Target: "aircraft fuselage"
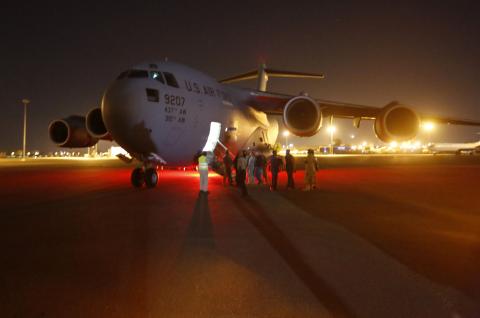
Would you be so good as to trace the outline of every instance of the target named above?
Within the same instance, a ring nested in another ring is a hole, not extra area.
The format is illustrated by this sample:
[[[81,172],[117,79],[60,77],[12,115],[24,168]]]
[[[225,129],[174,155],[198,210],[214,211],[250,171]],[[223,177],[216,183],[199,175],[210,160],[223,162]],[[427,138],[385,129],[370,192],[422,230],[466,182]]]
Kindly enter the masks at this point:
[[[211,77],[186,66],[170,62],[159,63],[138,65],[120,75],[107,89],[102,99],[102,115],[107,129],[118,144],[138,159],[143,160],[151,154],[156,154],[169,165],[187,165],[191,163],[195,154],[203,149],[209,136],[211,123],[221,124],[219,140],[233,152],[244,146],[259,125],[250,118],[245,102],[249,91],[220,84]]]

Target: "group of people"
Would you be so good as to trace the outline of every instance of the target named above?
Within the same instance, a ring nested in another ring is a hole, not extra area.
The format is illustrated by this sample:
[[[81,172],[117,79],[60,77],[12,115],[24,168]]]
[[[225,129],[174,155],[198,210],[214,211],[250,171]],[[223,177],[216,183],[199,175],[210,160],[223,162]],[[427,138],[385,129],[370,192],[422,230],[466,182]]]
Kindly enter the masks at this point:
[[[233,170],[238,171],[236,170],[245,171],[245,183],[254,184],[256,179],[256,184],[261,184],[266,183],[267,177],[267,158],[260,152],[254,152],[252,151],[248,152],[244,150],[240,151],[234,159],[232,159],[228,150],[227,150],[223,158],[224,169],[224,185],[228,183],[233,186],[232,173]],[[236,181],[238,184],[239,180],[238,179],[239,173],[236,173],[237,179]]]
[[[287,175],[287,189],[294,189],[295,159],[288,148],[284,159],[278,155],[276,150],[272,150],[272,155],[268,158],[261,152],[248,151],[244,150],[239,151],[236,157],[233,160],[228,150],[223,157],[224,171],[223,181],[224,185],[233,185],[232,172],[234,168],[236,173],[235,181],[244,196],[248,194],[246,184],[268,184],[267,169],[268,167],[271,173],[271,180],[270,189],[273,191],[277,190],[278,180],[278,173],[285,168]],[[305,162],[305,190],[311,190],[316,188],[316,172],[318,169],[313,150],[309,148]]]
[[[295,189],[294,178],[294,173],[296,169],[295,159],[288,148],[284,159],[278,155],[276,150],[272,150],[272,155],[268,158],[261,152],[241,150],[233,160],[228,150],[226,150],[223,160],[224,171],[223,178],[224,185],[234,185],[232,173],[235,169],[235,183],[240,189],[244,196],[248,195],[246,184],[252,184],[256,183],[260,185],[264,184],[268,185],[267,168],[269,168],[271,175],[271,180],[270,189],[273,191],[277,190],[278,180],[278,173],[285,168],[287,175],[287,189]],[[317,162],[312,148],[307,151],[307,156],[304,161],[305,167],[305,186],[304,190],[308,191],[316,188],[316,173],[318,169]],[[208,194],[208,162],[206,152],[201,152],[198,157],[198,168],[200,176],[200,193]]]

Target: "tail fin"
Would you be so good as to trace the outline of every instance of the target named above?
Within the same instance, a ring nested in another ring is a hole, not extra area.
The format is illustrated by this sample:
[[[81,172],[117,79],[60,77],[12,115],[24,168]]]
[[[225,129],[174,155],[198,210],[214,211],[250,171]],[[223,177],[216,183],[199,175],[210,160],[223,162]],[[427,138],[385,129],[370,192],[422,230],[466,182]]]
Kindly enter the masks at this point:
[[[260,64],[258,70],[255,70],[245,73],[220,80],[219,79],[219,83],[224,83],[224,84],[236,82],[258,78],[257,87],[259,91],[265,92],[267,88],[268,77],[294,78],[301,78],[322,79],[326,77],[322,74],[309,73],[299,72],[287,71],[271,69],[267,68],[265,64]]]

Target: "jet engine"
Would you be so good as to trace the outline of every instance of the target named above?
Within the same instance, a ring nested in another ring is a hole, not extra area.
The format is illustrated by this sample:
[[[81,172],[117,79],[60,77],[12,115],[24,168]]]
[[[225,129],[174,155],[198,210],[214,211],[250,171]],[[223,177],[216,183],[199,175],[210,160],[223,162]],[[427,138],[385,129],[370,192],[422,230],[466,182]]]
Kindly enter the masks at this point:
[[[91,136],[88,132],[86,128],[85,121],[86,121],[84,116],[73,115],[66,118],[54,121],[50,123],[49,128],[49,135],[51,140],[59,146],[62,147],[75,148],[90,147],[94,145],[98,142],[98,138]]]
[[[416,112],[408,107],[397,103],[392,103],[385,106],[376,117],[374,125],[374,129],[376,134],[379,139],[385,142],[398,141],[405,141],[413,139],[418,134],[420,127],[420,118]]]
[[[108,140],[112,140],[111,136],[106,128],[102,117],[102,113],[100,108],[95,108],[88,112],[86,119],[86,128],[89,134],[94,137],[100,139]]]
[[[311,136],[317,133],[321,127],[322,123],[322,113],[320,107],[316,101],[307,96],[298,96],[289,100],[285,105],[283,111],[283,120],[285,125],[289,131],[298,136],[305,137]]]

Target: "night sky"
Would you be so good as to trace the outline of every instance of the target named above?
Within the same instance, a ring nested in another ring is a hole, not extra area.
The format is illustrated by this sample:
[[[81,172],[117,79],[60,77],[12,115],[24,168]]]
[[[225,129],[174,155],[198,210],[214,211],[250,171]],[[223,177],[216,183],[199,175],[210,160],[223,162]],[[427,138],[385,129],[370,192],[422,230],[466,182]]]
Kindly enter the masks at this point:
[[[315,97],[378,106],[397,100],[413,106],[419,111],[461,118],[480,120],[480,109],[478,105],[478,88],[480,81],[480,6],[477,1],[316,1],[315,5],[298,1],[276,2],[260,1],[256,2],[239,1],[234,3],[206,1],[159,1],[152,2],[131,1],[61,2],[36,1],[31,4],[3,4],[0,13],[1,36],[0,65],[0,152],[21,149],[23,120],[22,98],[30,98],[27,150],[51,151],[57,148],[48,140],[47,127],[51,120],[74,114],[84,114],[98,105],[103,91],[118,74],[132,65],[149,60],[161,60],[165,57],[201,70],[218,79],[256,68],[259,62],[265,61],[270,67],[300,71],[321,72],[327,75],[323,81],[272,79],[269,83],[269,90],[294,94],[304,91]],[[440,141],[464,141],[477,139],[480,128],[438,127],[432,139]],[[339,123],[339,136],[347,142],[348,135],[355,132],[358,140],[375,141],[370,123],[365,123],[360,131],[355,131],[349,123]],[[328,142],[327,134],[322,129],[312,142]],[[243,85],[255,86],[255,80]]]

